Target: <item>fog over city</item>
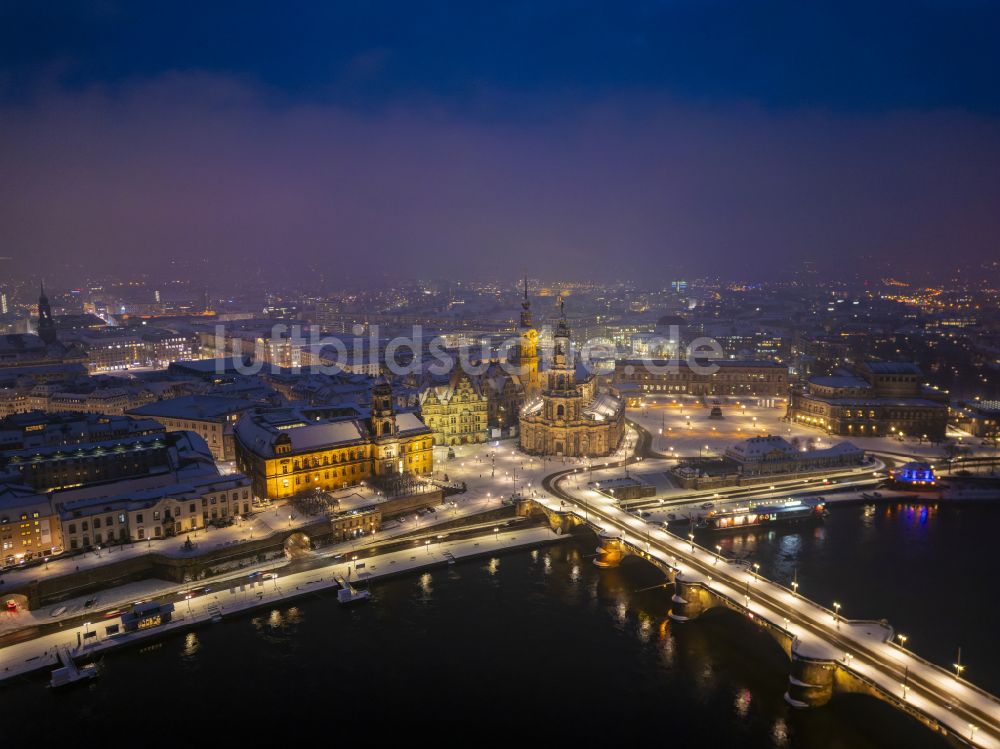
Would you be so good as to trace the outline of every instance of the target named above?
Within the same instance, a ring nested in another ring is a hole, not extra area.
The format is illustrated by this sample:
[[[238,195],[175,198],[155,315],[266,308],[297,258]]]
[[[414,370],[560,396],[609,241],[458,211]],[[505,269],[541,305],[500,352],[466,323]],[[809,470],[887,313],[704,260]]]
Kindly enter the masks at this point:
[[[41,261],[64,283],[61,267],[103,264],[163,273],[187,262],[237,277],[252,269],[292,279],[303,266],[357,279],[418,274],[470,278],[526,268],[575,280],[722,273],[733,280],[787,277],[793,264],[808,258],[830,272],[881,260],[924,272],[942,261],[976,262],[995,256],[1000,198],[1000,97],[994,85],[976,86],[999,62],[987,29],[998,27],[996,7],[962,2],[958,22],[947,4],[820,4],[778,21],[745,3],[638,3],[604,20],[525,3],[396,8],[388,25],[385,8],[316,6],[296,15],[270,11],[229,19],[223,9],[179,4],[175,13],[147,16],[127,4],[70,5],[62,18],[29,4],[9,4],[0,17],[0,196],[1,251],[23,272]],[[210,53],[199,43],[215,34]]]

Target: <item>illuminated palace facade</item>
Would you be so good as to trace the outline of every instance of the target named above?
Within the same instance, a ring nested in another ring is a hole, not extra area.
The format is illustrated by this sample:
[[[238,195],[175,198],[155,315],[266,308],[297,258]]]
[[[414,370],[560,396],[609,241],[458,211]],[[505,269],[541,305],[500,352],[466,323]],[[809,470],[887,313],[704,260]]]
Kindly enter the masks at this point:
[[[455,445],[481,443],[486,441],[488,436],[488,395],[484,390],[481,381],[456,368],[444,383],[429,383],[422,391],[420,397],[422,418],[433,433],[435,445]]]
[[[552,366],[547,373],[547,387],[523,408],[520,417],[520,445],[524,451],[535,454],[556,455],[579,457],[608,455],[618,447],[624,432],[624,405],[621,400],[607,393],[598,393],[595,380],[591,374],[578,383],[575,362],[571,352],[569,328],[564,313],[555,332]]]
[[[316,490],[335,491],[369,481],[430,474],[433,469],[433,437],[431,431],[415,413],[395,413],[391,387],[384,377],[378,380],[372,392],[372,404],[369,418],[324,417],[321,409],[287,407],[258,409],[244,414],[234,428],[237,464],[251,479],[255,496],[273,499],[285,498]]]
[[[921,384],[922,374],[916,364],[905,362],[864,362],[854,372],[838,371],[830,376],[812,377],[804,389],[792,391],[787,415],[790,420],[822,429],[831,434],[846,436],[874,436],[879,437],[908,436],[938,440],[944,438],[949,414],[947,394]]]

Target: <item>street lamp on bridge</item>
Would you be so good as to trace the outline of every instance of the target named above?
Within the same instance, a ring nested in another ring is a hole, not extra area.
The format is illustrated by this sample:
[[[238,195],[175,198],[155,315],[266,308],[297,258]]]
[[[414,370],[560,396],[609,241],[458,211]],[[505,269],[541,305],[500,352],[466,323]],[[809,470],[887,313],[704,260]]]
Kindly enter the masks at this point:
[[[695,550],[695,548],[694,539],[695,537],[693,532],[692,532],[688,534],[688,536],[689,540],[692,554]]]
[[[955,669],[957,677],[961,678],[962,673],[965,669],[965,666],[961,662],[961,646],[959,646],[958,649],[956,661],[953,665]]]
[[[839,630],[840,618],[839,612],[841,608],[841,604],[834,602],[833,607],[835,611],[834,619],[837,624]]]
[[[717,551],[716,558],[714,564],[716,564],[721,560],[721,556],[722,546],[720,545],[716,545],[716,553]]]
[[[901,648],[905,650],[905,644],[908,638],[905,634],[897,634],[897,639],[899,640]]]

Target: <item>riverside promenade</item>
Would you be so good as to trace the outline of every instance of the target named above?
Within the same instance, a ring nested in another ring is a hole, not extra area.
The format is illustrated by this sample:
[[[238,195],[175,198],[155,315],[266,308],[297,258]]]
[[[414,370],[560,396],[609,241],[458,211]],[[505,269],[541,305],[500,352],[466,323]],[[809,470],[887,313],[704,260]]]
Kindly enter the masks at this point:
[[[521,527],[505,528],[500,524],[476,537],[455,540],[441,539],[416,541],[408,548],[362,558],[348,553],[324,566],[287,574],[253,572],[239,580],[228,580],[201,594],[174,594],[174,619],[167,624],[131,633],[121,633],[121,617],[101,618],[76,626],[71,626],[0,649],[0,682],[39,670],[58,666],[58,651],[65,648],[75,660],[86,661],[104,652],[166,635],[298,598],[340,588],[335,578],[341,577],[356,587],[366,587],[389,577],[559,541],[564,538],[546,527]],[[113,634],[105,634],[116,625],[119,631]],[[377,594],[371,603],[377,606]]]

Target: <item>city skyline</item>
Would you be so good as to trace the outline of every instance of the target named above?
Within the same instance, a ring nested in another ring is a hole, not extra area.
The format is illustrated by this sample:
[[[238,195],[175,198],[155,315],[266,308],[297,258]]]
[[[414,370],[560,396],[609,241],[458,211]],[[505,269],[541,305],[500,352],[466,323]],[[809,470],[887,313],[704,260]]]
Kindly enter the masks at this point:
[[[70,746],[125,741],[172,747],[193,737],[279,747],[308,735],[343,742],[396,737],[384,724],[462,742],[489,733],[546,746],[616,743],[760,749],[1000,749],[1000,605],[991,576],[1000,507],[1000,56],[1000,5],[986,0],[819,0],[481,1],[175,2],[0,2],[0,684],[6,746]]]

